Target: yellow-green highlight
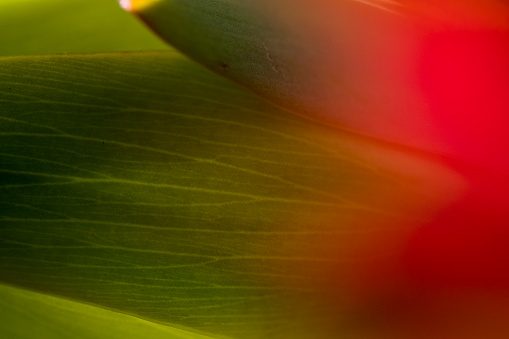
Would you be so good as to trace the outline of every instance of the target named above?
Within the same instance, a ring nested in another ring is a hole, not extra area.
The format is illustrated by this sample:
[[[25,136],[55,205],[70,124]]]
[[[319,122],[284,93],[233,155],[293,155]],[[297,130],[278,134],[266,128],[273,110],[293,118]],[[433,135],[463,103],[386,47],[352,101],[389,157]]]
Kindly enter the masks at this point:
[[[148,321],[129,315],[111,311],[106,309],[48,295],[12,287],[0,284],[0,337],[11,339],[65,339],[69,338],[90,339],[104,338],[115,339],[137,338],[156,339],[212,339],[216,338]]]

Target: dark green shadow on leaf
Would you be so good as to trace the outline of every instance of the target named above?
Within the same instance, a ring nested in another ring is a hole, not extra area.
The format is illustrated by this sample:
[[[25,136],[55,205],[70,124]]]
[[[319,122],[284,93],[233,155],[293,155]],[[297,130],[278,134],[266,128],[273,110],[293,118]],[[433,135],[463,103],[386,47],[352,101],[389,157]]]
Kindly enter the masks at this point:
[[[349,263],[361,263],[367,259],[353,255],[358,244],[383,239],[401,227],[401,220],[419,217],[415,209],[436,195],[432,188],[444,181],[443,173],[427,161],[399,151],[387,149],[310,122],[276,108],[173,52],[149,52],[52,56],[0,59],[1,78],[0,85],[0,278],[2,282],[111,309],[164,324],[238,338],[287,337],[308,339],[311,332],[325,338],[349,331]]]

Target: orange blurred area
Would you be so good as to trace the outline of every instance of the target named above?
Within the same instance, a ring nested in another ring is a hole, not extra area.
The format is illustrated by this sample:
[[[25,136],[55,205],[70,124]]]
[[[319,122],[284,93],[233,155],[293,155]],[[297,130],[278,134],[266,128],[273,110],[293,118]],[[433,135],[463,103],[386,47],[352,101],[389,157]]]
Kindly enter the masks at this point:
[[[267,281],[273,285],[314,290],[312,297],[299,300],[298,306],[311,309],[318,302],[317,312],[325,312],[322,317],[329,317],[329,321],[321,325],[325,328],[335,322],[341,330],[352,329],[353,337],[374,338],[485,338],[489,336],[509,336],[509,212],[509,182],[505,174],[449,160],[448,165],[462,175],[466,184],[459,194],[452,194],[452,201],[428,199],[421,195],[395,187],[374,186],[372,191],[365,191],[364,201],[371,205],[379,199],[385,202],[386,214],[371,210],[358,209],[325,219],[290,221],[297,223],[307,223],[309,231],[322,231],[323,235],[311,233],[300,237],[285,237],[279,246],[300,248],[299,256],[321,260],[303,260],[295,267],[286,262],[274,267],[274,271],[285,272],[285,276]],[[438,175],[433,193],[451,195],[454,183],[440,180]],[[317,215],[327,215],[322,210]],[[330,333],[336,331],[331,326]]]
[[[476,28],[481,29],[491,28],[508,29],[507,17],[509,13],[509,4],[504,0],[448,0],[444,1],[436,0],[421,1],[417,0],[398,0],[406,9],[407,14],[411,16],[416,20],[421,20],[429,25],[434,25],[445,28],[446,27],[463,29],[467,28],[472,29]]]

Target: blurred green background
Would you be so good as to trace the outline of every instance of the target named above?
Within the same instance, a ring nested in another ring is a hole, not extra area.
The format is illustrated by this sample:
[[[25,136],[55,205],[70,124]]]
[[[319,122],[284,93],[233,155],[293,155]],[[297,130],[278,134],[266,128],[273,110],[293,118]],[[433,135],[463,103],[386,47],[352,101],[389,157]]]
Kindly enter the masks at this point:
[[[169,49],[169,47],[157,37],[131,14],[123,11],[115,0],[0,0],[0,56],[6,56],[85,52],[126,51],[156,49]]]

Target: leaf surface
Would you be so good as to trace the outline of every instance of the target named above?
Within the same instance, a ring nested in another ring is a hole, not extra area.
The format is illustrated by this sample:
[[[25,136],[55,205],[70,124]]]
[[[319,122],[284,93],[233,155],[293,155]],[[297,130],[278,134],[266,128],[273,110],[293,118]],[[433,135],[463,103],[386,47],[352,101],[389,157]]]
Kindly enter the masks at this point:
[[[364,299],[382,286],[391,286],[398,279],[390,267],[376,266],[397,253],[413,225],[454,196],[461,187],[461,180],[438,163],[417,154],[375,143],[314,123],[270,105],[174,52],[148,52],[1,58],[0,103],[0,278],[1,282],[114,310],[163,324],[235,338],[308,338],[312,334],[324,338],[366,330],[352,319]]]

